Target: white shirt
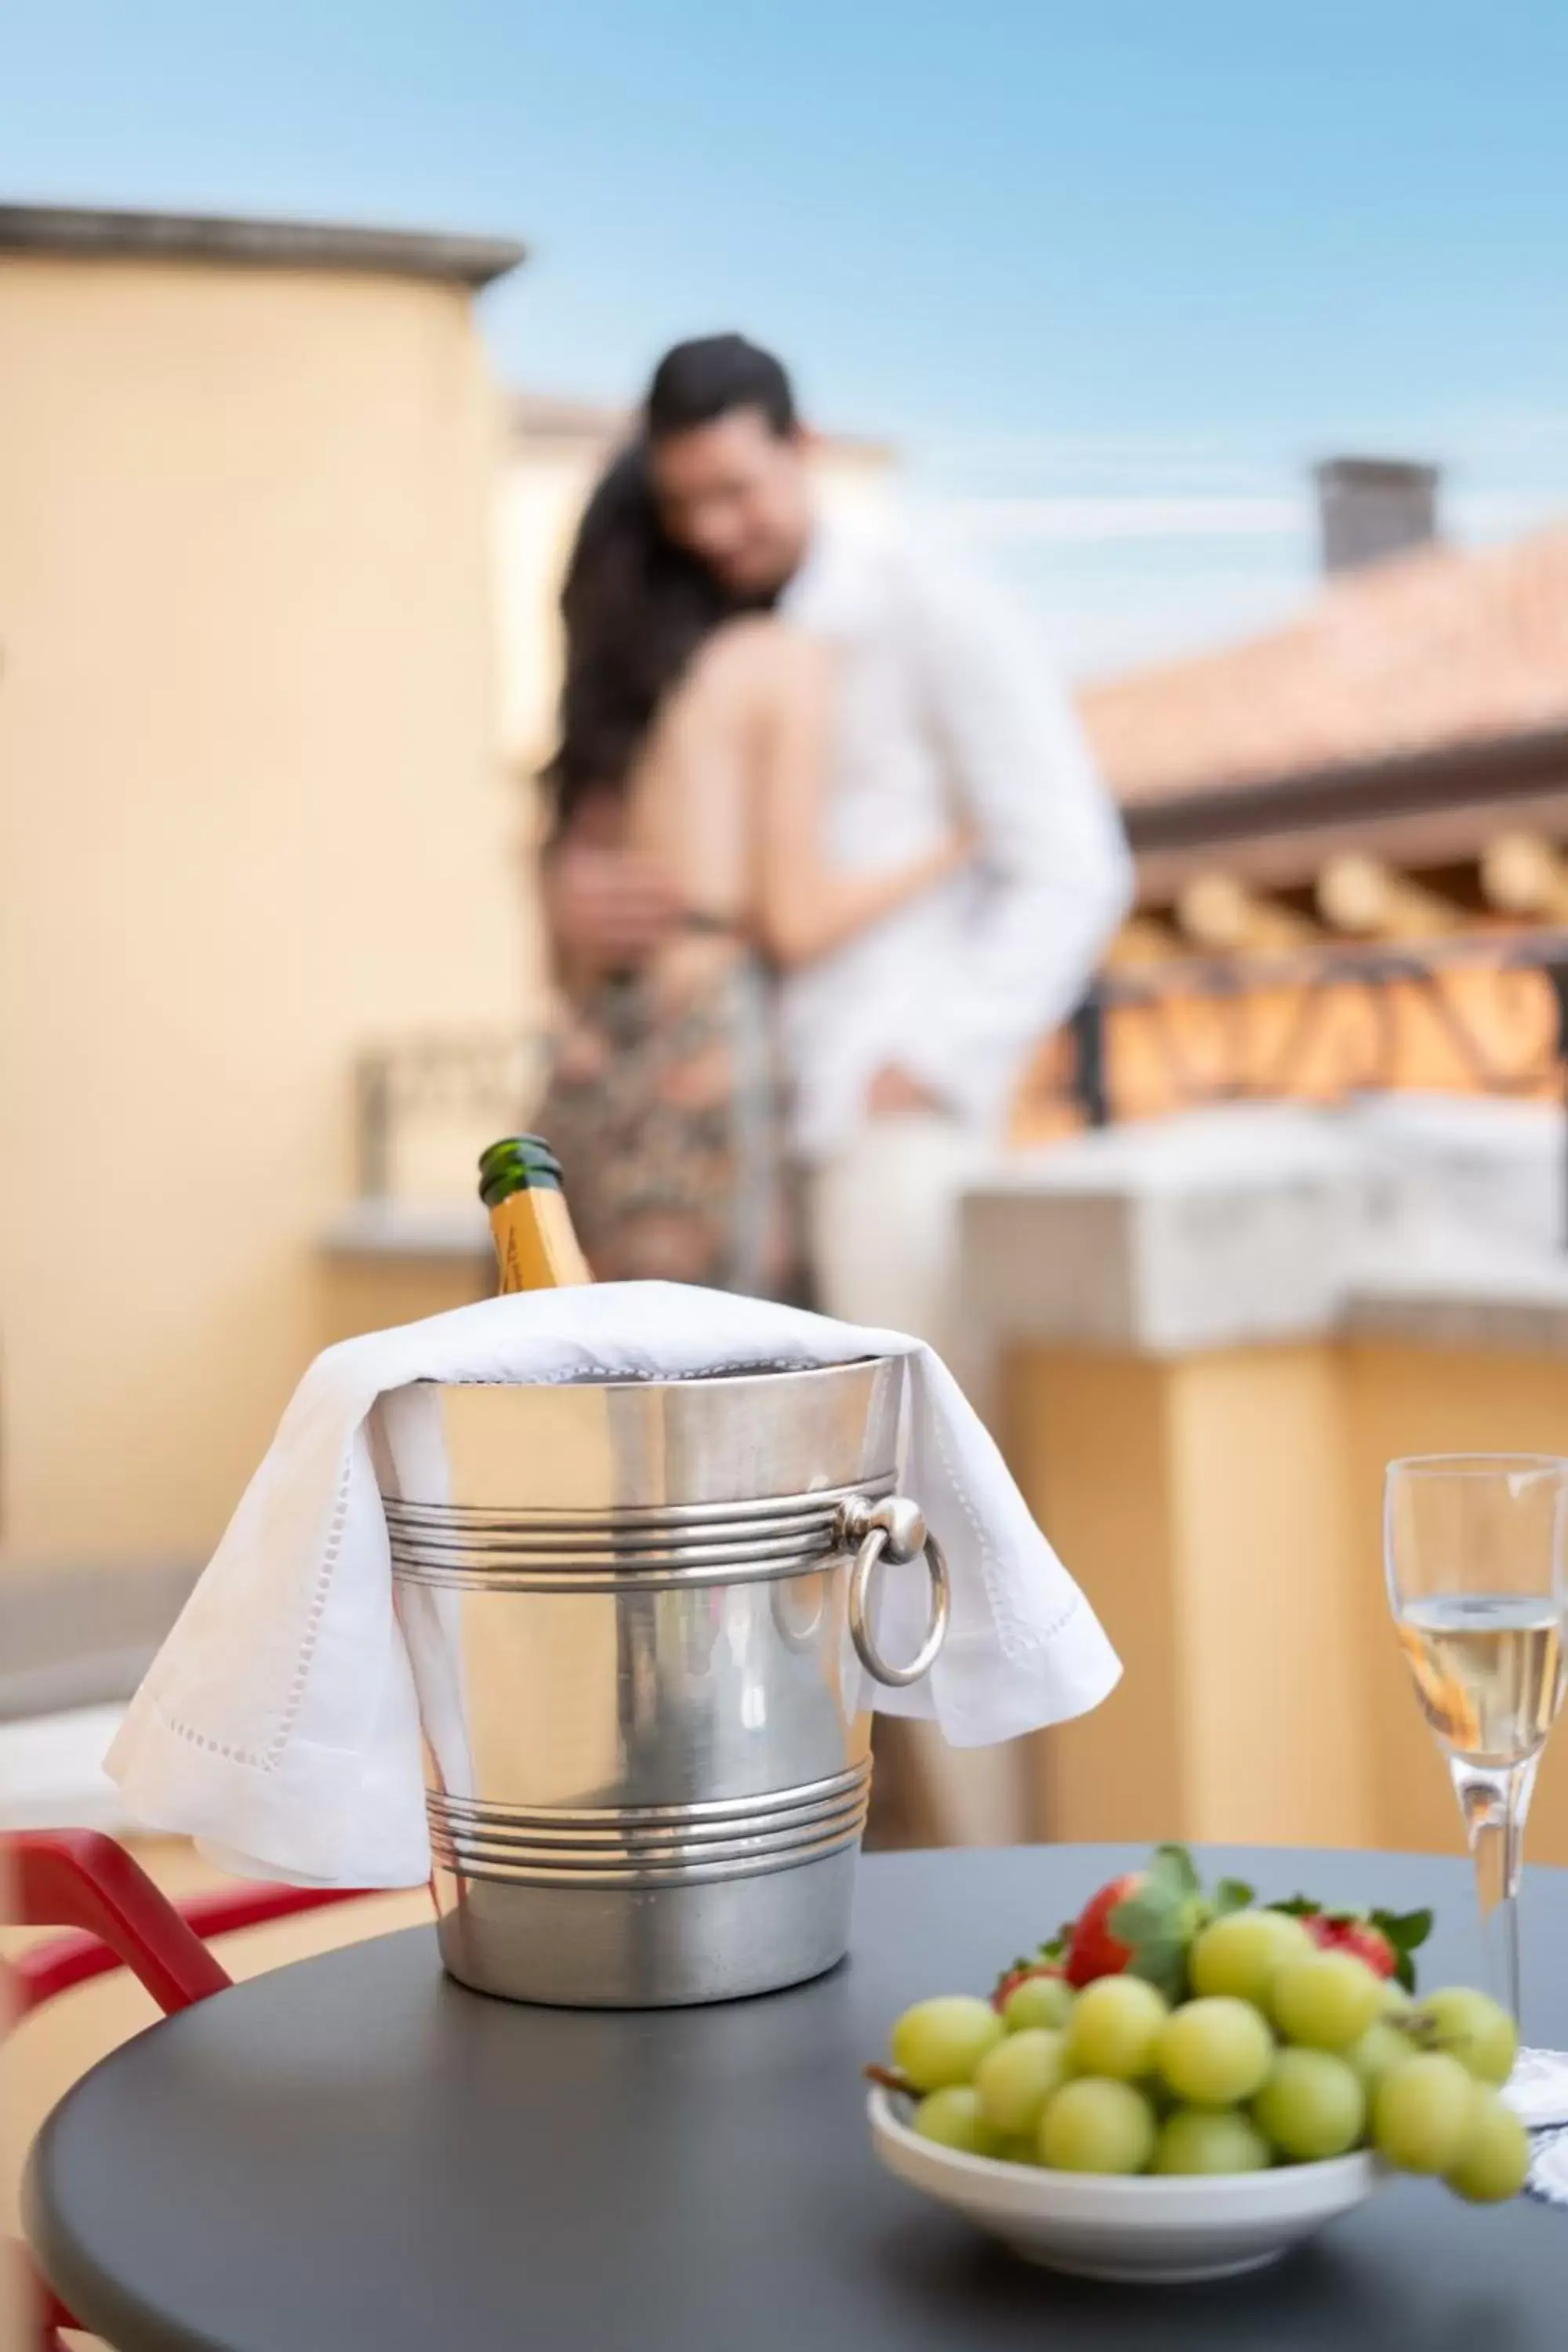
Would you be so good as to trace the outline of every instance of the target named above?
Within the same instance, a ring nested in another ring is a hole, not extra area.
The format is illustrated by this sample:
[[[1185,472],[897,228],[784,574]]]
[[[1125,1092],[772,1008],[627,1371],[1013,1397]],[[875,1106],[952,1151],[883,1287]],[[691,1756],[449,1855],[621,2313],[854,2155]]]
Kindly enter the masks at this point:
[[[977,833],[975,866],[915,899],[828,956],[787,976],[782,988],[781,1027],[795,1093],[796,1144],[806,1160],[829,1159],[861,1125],[867,1087],[879,1069],[895,1064],[929,1087],[965,1128],[997,1135],[1031,1051],[1072,1010],[1131,899],[1131,868],[1115,811],[1099,779],[1069,700],[1017,617],[941,550],[900,526],[856,524],[819,519],[809,552],[782,601],[791,621],[839,647],[843,662],[827,815],[829,854],[851,870],[904,862],[936,844],[962,813]]]

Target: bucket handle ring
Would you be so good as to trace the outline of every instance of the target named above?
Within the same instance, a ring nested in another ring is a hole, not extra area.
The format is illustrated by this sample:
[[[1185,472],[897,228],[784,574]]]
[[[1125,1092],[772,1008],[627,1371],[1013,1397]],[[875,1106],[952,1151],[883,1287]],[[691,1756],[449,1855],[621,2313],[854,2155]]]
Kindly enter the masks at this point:
[[[931,1670],[944,1643],[951,1611],[950,1578],[945,1554],[917,1505],[896,1494],[873,1502],[856,1496],[840,1506],[839,1528],[842,1541],[858,1547],[847,1595],[848,1625],[855,1648],[868,1674],[887,1686],[904,1687],[918,1682]],[[928,1632],[915,1657],[906,1665],[897,1665],[882,1657],[871,1631],[868,1606],[871,1574],[884,1558],[895,1565],[906,1564],[923,1553],[931,1585],[931,1607]]]

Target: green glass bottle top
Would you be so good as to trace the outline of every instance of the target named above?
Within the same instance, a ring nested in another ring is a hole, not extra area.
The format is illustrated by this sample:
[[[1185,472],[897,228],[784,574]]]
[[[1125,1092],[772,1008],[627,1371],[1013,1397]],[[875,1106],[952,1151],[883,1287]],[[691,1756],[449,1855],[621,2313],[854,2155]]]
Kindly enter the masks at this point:
[[[590,1284],[592,1273],[574,1232],[559,1161],[546,1141],[536,1135],[503,1137],[480,1154],[480,1196],[489,1213],[503,1293]]]
[[[563,1188],[560,1163],[546,1141],[539,1136],[528,1134],[500,1139],[482,1151],[479,1160],[479,1196],[486,1208],[492,1208],[519,1191],[542,1188],[561,1192]]]

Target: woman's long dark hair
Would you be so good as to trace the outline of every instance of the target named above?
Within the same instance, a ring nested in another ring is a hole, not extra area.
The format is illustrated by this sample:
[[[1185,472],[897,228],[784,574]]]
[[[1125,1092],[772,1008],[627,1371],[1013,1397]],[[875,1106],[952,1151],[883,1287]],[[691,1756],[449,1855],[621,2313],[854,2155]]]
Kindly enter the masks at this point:
[[[668,540],[661,528],[650,487],[645,446],[639,440],[613,463],[588,501],[578,530],[560,599],[566,642],[559,745],[542,774],[552,799],[555,834],[568,826],[586,797],[621,790],[660,705],[702,642],[739,607],[704,566]]]
[[[553,832],[559,835],[590,795],[620,792],[662,701],[706,637],[746,605],[725,591],[700,562],[672,543],[661,527],[649,479],[648,446],[738,410],[755,409],[777,436],[793,435],[798,426],[793,386],[777,357],[733,331],[686,341],[666,352],[650,383],[638,438],[611,466],[591,498],[579,527],[560,600],[566,644],[559,746],[542,776],[553,799]]]

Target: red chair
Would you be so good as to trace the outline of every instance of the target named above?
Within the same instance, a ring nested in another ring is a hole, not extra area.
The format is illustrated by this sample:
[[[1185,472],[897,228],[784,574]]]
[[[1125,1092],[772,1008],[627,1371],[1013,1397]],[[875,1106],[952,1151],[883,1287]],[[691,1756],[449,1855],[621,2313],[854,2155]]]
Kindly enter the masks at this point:
[[[12,1925],[66,1927],[72,1932],[15,1955],[3,1968],[13,2021],[70,1988],[124,1966],[167,2015],[226,1989],[232,1981],[203,1938],[359,1898],[363,1890],[320,1889],[243,1883],[173,1906],[132,1856],[110,1838],[96,1832],[61,1831],[0,1837],[0,1872],[5,1882],[5,1916]],[[67,2352],[58,2331],[81,2326],[38,2279],[39,2352]]]

